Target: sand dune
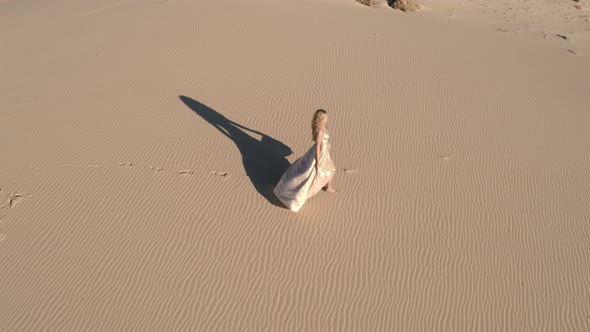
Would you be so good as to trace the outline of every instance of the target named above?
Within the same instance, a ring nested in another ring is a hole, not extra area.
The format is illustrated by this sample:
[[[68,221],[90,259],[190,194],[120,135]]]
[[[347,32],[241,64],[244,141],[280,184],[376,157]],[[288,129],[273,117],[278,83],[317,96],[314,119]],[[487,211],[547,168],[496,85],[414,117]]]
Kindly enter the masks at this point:
[[[403,13],[384,6],[366,7],[352,0],[256,1],[72,1],[0,1],[0,254],[0,331],[168,330],[375,331],[590,331],[590,262],[586,257],[590,249],[590,128],[588,82],[590,71],[586,4],[542,2],[490,1],[422,1],[423,12]],[[309,122],[316,108],[329,110],[337,195],[317,194],[296,214],[282,208],[270,190],[284,169],[311,146]]]

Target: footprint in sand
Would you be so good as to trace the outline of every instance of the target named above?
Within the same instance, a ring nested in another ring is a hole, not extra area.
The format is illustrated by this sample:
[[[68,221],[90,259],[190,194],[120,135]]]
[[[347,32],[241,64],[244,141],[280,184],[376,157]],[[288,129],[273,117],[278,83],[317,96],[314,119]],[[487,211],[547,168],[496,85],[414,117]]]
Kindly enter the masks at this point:
[[[186,176],[194,174],[194,171],[190,170],[182,170],[177,173],[181,174],[179,175]]]
[[[345,168],[342,170],[347,174],[354,174],[360,172],[360,170],[359,169]]]
[[[581,55],[580,53],[574,50],[570,49],[568,49],[568,52],[574,55]]]
[[[215,176],[218,177],[219,177],[223,180],[227,180],[229,177],[229,173],[228,173],[224,171],[211,171],[210,174]]]
[[[25,199],[25,195],[20,193],[14,193],[16,194],[12,194],[8,195],[8,199],[7,199],[5,204],[0,205],[0,219],[2,219],[8,214],[8,210],[15,207],[18,204],[23,200]],[[32,198],[35,196],[31,194],[30,195],[26,195],[26,198]],[[0,192],[2,192],[1,188]]]
[[[556,34],[556,38],[557,37],[563,40],[567,41],[571,41],[569,37],[565,35],[560,34]]]
[[[160,172],[164,170],[163,169],[162,167],[154,166],[149,166],[150,170],[152,170],[156,172]]]
[[[447,162],[451,160],[453,158],[450,156],[443,155],[445,156],[439,156],[439,160],[441,160]]]
[[[13,208],[15,206],[23,199],[23,195],[21,194],[13,194],[9,196],[9,198],[7,204],[9,208]]]
[[[117,165],[120,167],[132,167],[133,165],[133,163],[129,162],[122,162]]]

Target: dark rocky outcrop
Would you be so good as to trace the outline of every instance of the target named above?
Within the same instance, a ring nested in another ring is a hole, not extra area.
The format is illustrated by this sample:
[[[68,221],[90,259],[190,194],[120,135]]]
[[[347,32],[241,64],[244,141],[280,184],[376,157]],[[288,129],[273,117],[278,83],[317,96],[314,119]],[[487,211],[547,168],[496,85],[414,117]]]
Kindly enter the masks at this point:
[[[405,12],[416,11],[421,9],[421,6],[413,0],[388,0],[388,3],[392,8],[401,10]]]

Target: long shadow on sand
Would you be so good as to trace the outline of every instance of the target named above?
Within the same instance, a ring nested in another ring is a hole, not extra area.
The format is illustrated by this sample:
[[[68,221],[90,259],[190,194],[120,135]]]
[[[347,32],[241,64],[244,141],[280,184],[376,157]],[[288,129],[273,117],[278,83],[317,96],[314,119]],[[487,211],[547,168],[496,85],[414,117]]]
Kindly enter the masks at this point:
[[[260,132],[246,127],[228,119],[221,114],[207,106],[191,98],[181,95],[180,100],[199,116],[208,122],[217,129],[225,136],[232,140],[241,153],[243,165],[246,173],[256,190],[271,203],[277,206],[284,207],[282,203],[276,197],[272,191],[284,172],[291,164],[285,157],[290,155],[292,152],[290,148],[281,142],[271,137]],[[244,131],[247,131],[262,136],[260,140],[256,139]]]

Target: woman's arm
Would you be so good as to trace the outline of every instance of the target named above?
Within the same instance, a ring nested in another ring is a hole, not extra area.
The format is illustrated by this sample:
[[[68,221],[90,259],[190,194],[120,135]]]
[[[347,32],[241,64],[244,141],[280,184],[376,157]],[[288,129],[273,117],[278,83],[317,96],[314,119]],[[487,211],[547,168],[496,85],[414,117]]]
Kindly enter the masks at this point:
[[[319,172],[319,163],[320,157],[321,147],[323,132],[321,131],[319,131],[316,136],[315,140],[316,146],[316,162],[315,166],[316,168],[316,172]]]

